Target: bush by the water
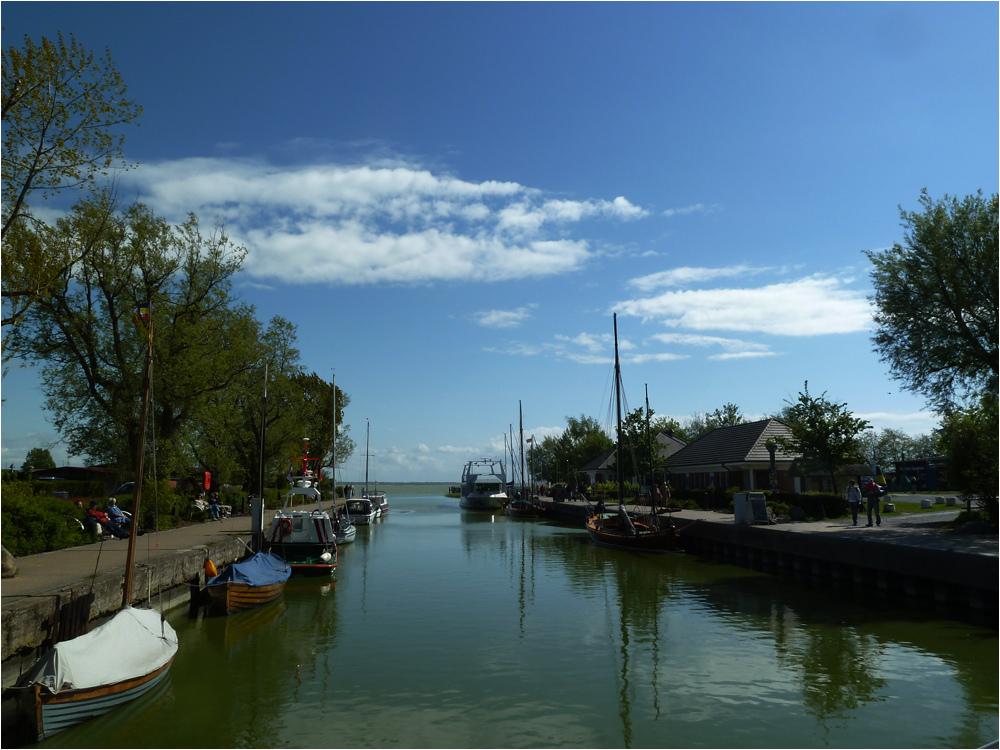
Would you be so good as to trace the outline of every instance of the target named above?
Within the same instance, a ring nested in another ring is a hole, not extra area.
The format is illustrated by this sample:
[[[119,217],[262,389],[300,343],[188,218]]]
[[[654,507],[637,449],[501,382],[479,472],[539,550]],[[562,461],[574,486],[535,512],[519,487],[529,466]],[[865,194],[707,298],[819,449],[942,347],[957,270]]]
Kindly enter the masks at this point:
[[[3,501],[0,511],[2,545],[16,557],[81,545],[90,542],[82,527],[84,512],[73,503],[62,499],[33,494],[32,483],[13,480],[3,480]]]

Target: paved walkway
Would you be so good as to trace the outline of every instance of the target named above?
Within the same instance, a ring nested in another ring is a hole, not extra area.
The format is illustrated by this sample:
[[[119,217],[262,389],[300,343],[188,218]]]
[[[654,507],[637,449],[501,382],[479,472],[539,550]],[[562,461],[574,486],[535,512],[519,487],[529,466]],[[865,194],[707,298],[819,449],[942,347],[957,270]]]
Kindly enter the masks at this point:
[[[111,539],[106,541],[23,557],[14,559],[19,574],[12,578],[4,578],[0,584],[0,593],[5,602],[14,597],[35,595],[77,583],[91,575],[124,570],[127,556],[128,540]],[[251,520],[249,516],[236,516],[218,521],[211,521],[143,535],[136,538],[135,562],[139,565],[148,560],[155,560],[176,552],[209,545],[224,539],[238,537],[249,543],[251,538]],[[265,530],[273,512],[268,510],[265,514]]]

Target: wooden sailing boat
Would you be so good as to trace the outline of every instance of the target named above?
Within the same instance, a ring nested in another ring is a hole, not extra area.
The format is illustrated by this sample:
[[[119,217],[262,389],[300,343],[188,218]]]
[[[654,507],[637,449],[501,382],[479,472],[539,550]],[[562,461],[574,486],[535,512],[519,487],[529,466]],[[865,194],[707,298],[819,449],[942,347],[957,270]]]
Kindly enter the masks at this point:
[[[616,464],[618,491],[618,513],[610,517],[595,512],[586,520],[586,527],[593,543],[601,546],[619,549],[660,552],[672,551],[677,547],[678,535],[671,519],[663,519],[652,514],[633,519],[626,510],[623,502],[624,468],[622,439],[621,390],[621,375],[617,335],[617,319],[614,315],[615,368],[615,391],[617,418],[617,435]]]
[[[151,690],[165,678],[178,648],[177,634],[158,611],[131,607],[136,534],[132,533],[129,538],[121,609],[111,619],[88,633],[57,644],[39,659],[16,683],[15,696],[22,714],[39,740],[86,720],[109,712]],[[138,308],[137,322],[147,335],[143,404],[141,412],[133,494],[133,518],[139,518],[145,441],[151,390],[153,330],[149,303]]]

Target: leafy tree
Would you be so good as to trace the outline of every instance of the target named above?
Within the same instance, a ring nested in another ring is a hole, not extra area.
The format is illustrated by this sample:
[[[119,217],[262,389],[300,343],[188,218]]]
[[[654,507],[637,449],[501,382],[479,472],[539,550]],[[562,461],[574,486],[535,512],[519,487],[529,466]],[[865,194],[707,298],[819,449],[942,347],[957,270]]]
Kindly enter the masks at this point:
[[[959,490],[965,498],[970,511],[972,501],[979,503],[987,512],[991,523],[996,527],[997,521],[998,489],[998,477],[1000,473],[998,434],[1000,430],[998,423],[998,400],[996,394],[986,394],[974,405],[961,409],[954,410],[944,417],[939,444],[946,457],[946,470],[950,484]]]
[[[981,192],[961,200],[947,196],[936,202],[923,190],[919,201],[923,209],[920,213],[900,210],[905,231],[903,244],[896,243],[890,250],[865,252],[874,267],[872,274],[877,329],[873,339],[883,361],[890,364],[892,376],[901,381],[908,390],[925,395],[933,405],[943,412],[966,395],[997,391],[998,383],[998,228],[998,195],[984,201]]]
[[[649,475],[650,467],[650,445],[652,441],[652,453],[654,468],[659,467],[663,462],[659,455],[660,443],[655,439],[660,432],[671,431],[686,440],[684,431],[675,419],[664,416],[655,416],[653,409],[649,410],[649,428],[647,432],[647,422],[646,406],[635,408],[623,418],[623,445],[624,461],[623,468],[624,476],[641,478]]]
[[[901,461],[905,458],[910,459],[926,458],[937,454],[937,438],[927,434],[912,436],[902,431],[889,428],[878,431],[873,428],[865,430],[859,437],[865,462],[869,464],[875,464],[884,470],[891,467],[896,461]]]
[[[535,478],[550,481],[565,481],[572,482],[580,480],[579,469],[615,445],[604,431],[596,419],[582,415],[578,419],[567,416],[567,428],[559,435],[545,437],[535,449]]]
[[[243,372],[229,388],[212,394],[193,429],[188,434],[188,444],[195,463],[208,469],[219,482],[236,483],[256,492],[259,477],[263,405],[264,363],[268,363],[267,421],[264,430],[265,478],[286,473],[288,457],[302,456],[302,437],[310,437],[309,456],[323,459],[324,466],[332,461],[332,385],[315,374],[306,374],[299,363],[295,327],[284,318],[274,317],[261,337],[258,346],[259,359],[252,367]],[[343,465],[354,451],[354,444],[349,435],[350,426],[344,424],[343,409],[350,403],[350,396],[337,388],[338,465]]]
[[[694,441],[719,427],[726,427],[738,425],[746,422],[738,406],[728,401],[724,406],[705,414],[695,413],[691,418],[687,420],[684,426],[685,440]]]
[[[778,438],[778,442],[787,449],[802,455],[800,462],[807,472],[822,471],[829,475],[835,493],[837,489],[836,479],[839,469],[846,464],[864,461],[863,446],[858,435],[870,426],[866,420],[854,417],[844,404],[833,402],[826,398],[826,392],[817,397],[810,395],[807,382],[794,403],[786,401],[786,406],[778,417],[790,427],[792,438]]]
[[[42,387],[55,425],[74,455],[88,455],[92,461],[115,464],[126,473],[132,470],[138,437],[145,337],[132,323],[137,304],[151,300],[154,331],[154,408],[150,418],[157,445],[159,466],[166,470],[186,463],[183,438],[211,394],[227,389],[255,360],[259,326],[250,307],[237,303],[230,294],[232,276],[240,269],[246,250],[231,244],[221,228],[205,238],[193,214],[183,225],[174,228],[138,204],[105,223],[100,200],[83,200],[58,225],[53,240],[68,245],[91,245],[91,251],[62,276],[59,287],[33,305],[14,334],[25,358],[41,363]]]
[[[54,469],[56,464],[49,451],[43,448],[35,447],[28,451],[26,458],[21,468],[22,475],[28,477],[32,470],[47,469]]]
[[[33,302],[45,294],[88,249],[85,244],[68,247],[47,241],[48,228],[31,214],[29,197],[37,196],[45,200],[67,189],[94,190],[96,178],[127,167],[120,151],[125,136],[116,130],[139,119],[142,109],[126,97],[126,88],[107,50],[99,60],[71,37],[68,45],[61,34],[56,42],[43,37],[39,45],[26,36],[22,48],[10,47],[3,49],[2,79],[3,164],[2,211],[3,266],[2,270],[3,326],[16,325]]]

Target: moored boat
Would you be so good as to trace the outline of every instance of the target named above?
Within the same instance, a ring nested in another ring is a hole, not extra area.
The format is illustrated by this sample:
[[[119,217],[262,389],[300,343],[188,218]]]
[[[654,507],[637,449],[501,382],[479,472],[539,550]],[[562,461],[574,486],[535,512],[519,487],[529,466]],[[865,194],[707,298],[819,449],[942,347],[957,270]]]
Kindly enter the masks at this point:
[[[506,483],[505,472],[501,462],[487,458],[472,460],[468,462],[463,470],[461,489],[460,507],[464,509],[483,510],[502,508],[509,499],[506,490]]]
[[[265,539],[265,550],[276,554],[287,562],[291,567],[293,575],[321,575],[334,573],[337,566],[337,547],[332,521],[322,506],[322,496],[318,488],[319,478],[309,465],[318,459],[308,458],[308,439],[303,457],[291,459],[292,462],[302,462],[302,468],[296,477],[290,474],[293,484],[286,495],[283,507],[275,513]],[[315,504],[316,508],[306,507]]]
[[[31,733],[39,740],[91,718],[105,714],[150,691],[165,679],[178,649],[178,635],[158,611],[131,607],[136,534],[129,534],[121,608],[111,619],[93,630],[58,643],[40,657],[18,680],[13,690],[18,707]],[[147,337],[139,436],[136,457],[132,512],[135,518],[140,518],[146,428],[150,406],[153,359],[153,327],[150,304],[139,306],[136,318]]]
[[[350,498],[345,503],[346,512],[350,520],[355,526],[368,525],[372,524],[376,516],[374,507],[370,499],[366,498]]]
[[[664,552],[676,549],[678,541],[678,532],[671,519],[659,517],[654,513],[633,519],[625,509],[623,502],[624,477],[623,472],[622,422],[621,411],[621,375],[617,336],[617,323],[615,314],[614,319],[615,364],[615,395],[617,415],[617,436],[616,460],[618,495],[618,512],[614,514],[593,512],[585,524],[592,542],[597,545],[611,548],[641,551]]]
[[[291,574],[291,568],[283,559],[272,553],[259,552],[242,562],[234,563],[208,581],[206,586],[212,606],[216,610],[227,614],[248,609],[268,603],[280,597]]]
[[[110,620],[86,634],[58,644],[37,661],[19,680],[14,692],[22,713],[40,740],[88,719],[105,714],[151,690],[166,677],[178,647],[177,635],[160,613],[153,610],[127,607],[121,610]],[[113,655],[109,653],[109,644],[114,644]]]

